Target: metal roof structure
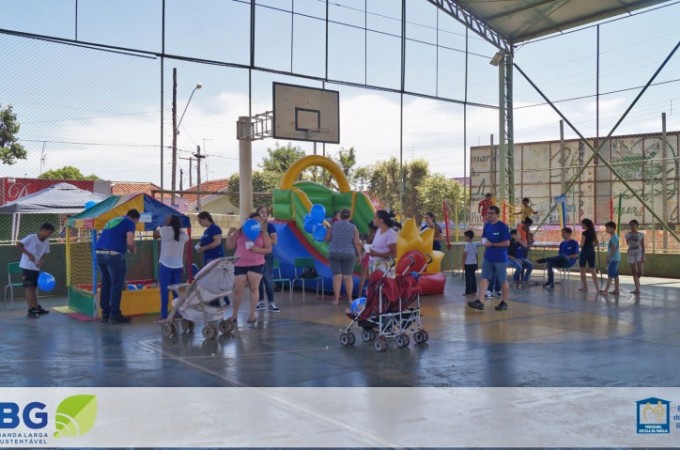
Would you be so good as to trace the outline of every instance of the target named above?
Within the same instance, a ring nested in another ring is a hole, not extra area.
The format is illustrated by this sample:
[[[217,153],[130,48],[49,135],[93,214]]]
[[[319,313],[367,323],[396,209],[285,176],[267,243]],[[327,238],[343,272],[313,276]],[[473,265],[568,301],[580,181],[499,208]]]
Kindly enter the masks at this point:
[[[537,38],[550,35],[623,14],[629,14],[636,10],[667,2],[670,0],[462,0],[427,0],[467,26],[472,30],[500,49],[509,52],[517,45]]]

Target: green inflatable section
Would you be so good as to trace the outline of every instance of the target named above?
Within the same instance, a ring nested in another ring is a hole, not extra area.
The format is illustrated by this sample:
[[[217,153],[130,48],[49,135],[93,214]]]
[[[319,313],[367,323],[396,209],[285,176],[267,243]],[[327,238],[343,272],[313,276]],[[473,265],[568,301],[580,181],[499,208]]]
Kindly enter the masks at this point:
[[[303,181],[294,184],[294,188],[289,190],[276,189],[273,196],[274,200],[273,215],[276,220],[294,220],[298,229],[310,244],[325,257],[328,257],[327,243],[316,241],[311,234],[304,231],[304,218],[310,211],[310,206],[316,204],[322,204],[326,211],[327,220],[331,218],[333,212],[345,208],[351,209],[352,213],[352,221],[357,227],[360,233],[368,233],[368,222],[374,218],[374,208],[367,196],[360,192],[348,192],[342,193],[334,191],[318,183]],[[355,204],[352,211],[352,199],[356,197]]]

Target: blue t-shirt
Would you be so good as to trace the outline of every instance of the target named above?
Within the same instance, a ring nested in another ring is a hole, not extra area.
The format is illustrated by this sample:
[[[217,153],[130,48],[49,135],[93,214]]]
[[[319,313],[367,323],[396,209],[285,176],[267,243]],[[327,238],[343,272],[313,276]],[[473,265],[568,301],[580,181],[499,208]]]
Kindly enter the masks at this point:
[[[211,244],[214,240],[213,236],[218,235],[222,236],[222,231],[220,227],[213,223],[207,227],[202,236],[199,243],[201,247]],[[203,256],[204,264],[218,258],[225,257],[223,245],[218,246],[204,251]]]
[[[571,255],[578,254],[579,250],[579,243],[575,240],[571,239],[566,241],[562,241],[560,244],[558,254],[563,255],[568,257]],[[570,259],[572,266],[578,258]]]
[[[612,255],[609,260],[615,262],[620,262],[621,258],[619,244],[619,238],[617,234],[613,234],[610,239],[608,246],[608,250]]]
[[[122,217],[117,217],[110,220],[106,223],[98,241],[96,245],[96,250],[110,250],[125,254],[127,249],[127,233],[132,232],[134,233],[136,225],[129,217],[124,216]]]
[[[487,222],[484,226],[482,234],[482,237],[494,244],[511,240],[509,228],[506,224],[501,221],[499,221],[494,224]],[[507,247],[486,247],[484,255],[484,259],[490,262],[507,263],[508,261],[508,251]]]

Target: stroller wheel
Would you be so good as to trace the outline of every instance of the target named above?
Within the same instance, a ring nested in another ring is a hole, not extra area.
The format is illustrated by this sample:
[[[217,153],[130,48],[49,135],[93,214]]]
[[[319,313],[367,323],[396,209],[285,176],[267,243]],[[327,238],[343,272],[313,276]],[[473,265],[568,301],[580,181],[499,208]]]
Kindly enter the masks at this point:
[[[174,336],[176,334],[177,330],[174,324],[175,323],[165,323],[162,328],[163,336],[166,338],[170,338]]]
[[[363,342],[371,342],[376,339],[374,338],[376,337],[375,332],[371,329],[364,329],[362,332],[362,338]]]
[[[407,334],[401,334],[397,336],[396,335],[395,342],[397,348],[403,348],[408,346],[410,340]]]
[[[419,344],[426,343],[429,338],[428,334],[425,330],[421,330],[416,332],[413,336],[416,343]]]
[[[234,329],[234,324],[232,321],[228,320],[221,320],[218,324],[218,330],[223,334],[230,334]]]
[[[350,346],[354,344],[355,342],[355,337],[354,333],[350,332],[345,332],[340,335],[340,343],[344,346]]]
[[[374,342],[374,347],[377,352],[383,352],[387,350],[388,346],[388,344],[386,338],[382,336],[381,336]]]
[[[202,333],[202,335],[204,339],[212,339],[216,337],[218,333],[218,331],[216,327],[212,325],[207,325],[203,328]]]

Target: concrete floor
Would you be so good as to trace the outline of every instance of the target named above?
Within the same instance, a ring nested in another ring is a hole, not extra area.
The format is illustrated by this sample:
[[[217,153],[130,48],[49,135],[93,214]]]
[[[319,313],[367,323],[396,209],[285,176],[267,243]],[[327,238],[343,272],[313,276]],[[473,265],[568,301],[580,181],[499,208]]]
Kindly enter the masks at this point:
[[[288,293],[280,297],[281,314],[261,313],[255,326],[246,326],[243,310],[238,329],[231,335],[203,341],[198,325],[196,335],[165,339],[152,316],[136,317],[131,324],[102,324],[98,322],[80,322],[55,311],[38,319],[27,319],[21,298],[13,308],[0,309],[0,324],[2,328],[0,386],[146,387],[151,386],[182,387],[204,386],[309,387],[329,386],[404,387],[412,386],[515,387],[677,386],[677,375],[680,371],[680,280],[643,279],[642,295],[603,296],[578,292],[579,282],[573,277],[547,292],[539,285],[512,292],[509,312],[496,312],[487,301],[487,311],[479,312],[466,308],[461,277],[448,278],[445,295],[423,297],[423,325],[430,335],[428,343],[398,350],[391,340],[387,352],[377,353],[371,344],[362,344],[359,332],[355,346],[344,347],[339,344],[339,332],[350,322],[343,313],[346,305],[334,306],[308,293],[306,305],[301,303],[301,292],[295,291],[292,304],[288,304]],[[40,298],[45,308],[66,305],[65,298]],[[631,290],[631,279],[622,276],[623,291]]]

